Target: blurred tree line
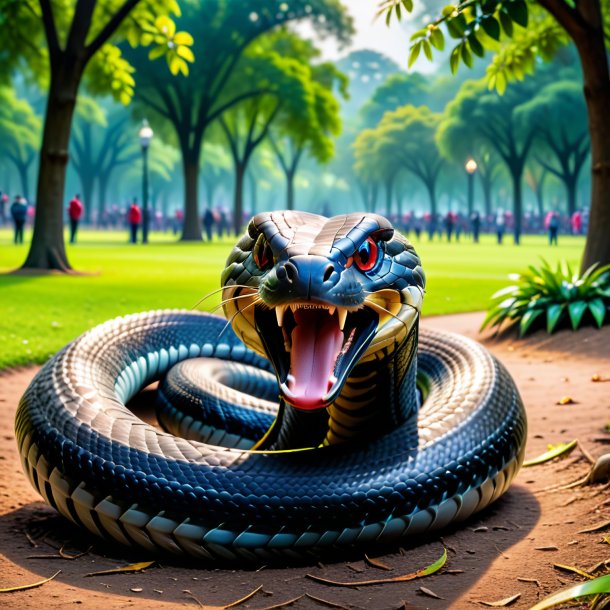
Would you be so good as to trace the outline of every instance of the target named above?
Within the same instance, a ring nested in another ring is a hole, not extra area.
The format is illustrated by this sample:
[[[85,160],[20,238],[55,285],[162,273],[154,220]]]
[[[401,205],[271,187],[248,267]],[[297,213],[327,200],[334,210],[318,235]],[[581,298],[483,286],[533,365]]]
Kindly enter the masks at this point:
[[[205,0],[0,0],[0,59],[7,65],[0,83],[0,188],[16,188],[36,202],[34,236],[25,267],[70,270],[62,239],[67,182],[82,194],[88,221],[103,219],[111,202],[122,204],[140,189],[141,153],[136,130],[144,117],[156,130],[149,154],[154,208],[169,216],[177,209],[183,210],[182,240],[201,240],[202,208],[231,205],[234,232],[241,232],[244,215],[261,209],[296,208],[336,214],[357,209],[382,212],[400,219],[408,212],[437,214],[460,210],[469,214],[464,163],[471,158],[477,162],[476,210],[490,217],[499,207],[513,211],[515,242],[519,241],[526,207],[539,214],[558,206],[568,213],[589,203],[589,182],[583,178],[591,166],[591,142],[578,48],[558,23],[521,0],[485,2],[483,8],[438,5],[439,21],[414,33],[409,63],[437,52],[447,55],[448,64],[429,74],[402,71],[392,60],[372,50],[356,50],[335,63],[322,61],[318,47],[292,25],[307,22],[316,35],[347,43],[354,31],[348,8],[338,0],[279,1],[275,0]],[[391,18],[404,0],[387,0],[380,7]],[[444,52],[443,26],[457,46]],[[510,35],[508,42],[500,40],[500,31]],[[491,60],[478,59],[490,49]],[[30,188],[37,170],[36,189]]]

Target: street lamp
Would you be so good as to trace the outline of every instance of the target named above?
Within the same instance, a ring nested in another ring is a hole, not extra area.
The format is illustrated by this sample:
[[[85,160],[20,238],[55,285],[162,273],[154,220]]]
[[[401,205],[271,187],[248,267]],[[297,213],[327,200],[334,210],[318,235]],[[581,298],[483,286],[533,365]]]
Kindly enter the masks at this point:
[[[149,201],[148,172],[148,149],[154,134],[154,132],[145,118],[139,131],[139,138],[142,151],[143,167],[142,197],[143,205],[142,243],[148,243],[149,215],[148,205]]]
[[[468,216],[470,217],[473,212],[474,188],[474,175],[477,170],[478,166],[476,162],[473,158],[469,158],[465,164],[465,169],[467,174],[468,186],[467,196]]]

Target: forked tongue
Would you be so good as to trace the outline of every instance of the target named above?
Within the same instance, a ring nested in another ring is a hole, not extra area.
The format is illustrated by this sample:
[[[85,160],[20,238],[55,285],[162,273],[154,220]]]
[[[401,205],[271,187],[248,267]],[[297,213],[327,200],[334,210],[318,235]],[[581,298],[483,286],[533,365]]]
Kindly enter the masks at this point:
[[[343,343],[343,334],[339,327],[337,316],[331,315],[325,309],[310,309],[300,308],[294,311],[294,317],[296,325],[291,334],[292,343],[290,373],[288,377],[288,388],[291,394],[291,401],[295,406],[307,409],[312,409],[324,406],[323,399],[328,393],[335,380],[334,373],[335,364]]]

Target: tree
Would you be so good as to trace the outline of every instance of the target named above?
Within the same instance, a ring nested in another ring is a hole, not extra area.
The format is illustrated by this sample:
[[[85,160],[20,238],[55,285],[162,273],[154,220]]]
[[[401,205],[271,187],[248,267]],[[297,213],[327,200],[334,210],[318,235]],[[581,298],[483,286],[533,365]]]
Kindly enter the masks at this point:
[[[427,102],[429,80],[419,73],[407,74],[403,73],[391,74],[376,90],[370,98],[361,108],[360,113],[365,127],[375,127],[380,121],[386,112],[395,110],[399,107],[408,104],[419,107]]]
[[[36,152],[40,142],[41,119],[35,112],[27,100],[19,99],[11,88],[3,85],[0,89],[0,156],[5,156],[16,168],[20,178],[22,194],[29,200],[29,176],[31,167],[36,157]]]
[[[590,219],[585,250],[581,265],[583,271],[594,263],[610,264],[610,241],[606,238],[610,230],[610,123],[607,119],[607,110],[610,106],[610,71],[607,47],[610,37],[610,2],[603,0],[572,1],[560,0],[473,0],[443,9],[442,15],[427,27],[419,30],[414,38],[410,53],[417,56],[423,48],[426,55],[432,57],[432,46],[442,50],[444,43],[441,25],[445,26],[448,32],[458,42],[451,52],[450,62],[454,72],[461,60],[467,65],[472,65],[472,54],[484,56],[486,46],[495,48],[503,33],[513,40],[496,55],[488,73],[490,86],[503,91],[508,80],[519,79],[536,68],[535,56],[539,55],[544,59],[550,59],[561,46],[572,40],[577,50],[583,74],[584,93],[587,109],[592,162]],[[384,2],[382,10],[394,11],[400,19],[400,13],[395,9],[399,2]],[[539,5],[547,13],[540,13]]]
[[[374,131],[373,144],[375,154],[385,162],[393,163],[396,159],[403,168],[421,180],[428,193],[430,204],[430,210],[433,215],[437,215],[437,183],[444,161],[435,142],[435,134],[441,119],[441,114],[433,113],[427,106],[419,107],[406,105],[392,112],[387,112],[377,127]]]
[[[26,66],[48,85],[47,103],[43,129],[36,199],[37,208],[32,243],[23,268],[70,270],[65,250],[63,234],[63,205],[69,142],[74,111],[81,82],[85,76],[92,92],[112,93],[123,102],[128,102],[133,92],[133,71],[111,40],[129,39],[132,45],[154,45],[152,51],[160,56],[165,55],[172,71],[189,71],[182,54],[188,56],[190,39],[182,33],[176,33],[168,14],[180,12],[175,0],[0,0],[0,57],[6,60],[5,67]]]
[[[468,81],[462,86],[458,95],[447,107],[437,137],[442,149],[446,151],[457,141],[465,137],[472,145],[481,144],[488,146],[502,159],[511,177],[513,190],[514,240],[517,245],[520,241],[523,209],[522,200],[522,176],[531,147],[537,132],[537,124],[525,122],[519,112],[519,108],[528,101],[535,92],[539,82],[531,78],[508,89],[504,95],[500,95],[495,91],[488,91],[484,81]]]
[[[244,51],[262,35],[292,21],[307,20],[320,32],[334,35],[341,41],[347,40],[352,32],[351,19],[338,0],[311,0],[307,3],[295,2],[291,5],[283,0],[207,0],[203,2],[190,2],[184,6],[184,12],[179,22],[194,35],[194,53],[203,60],[195,63],[188,79],[180,78],[176,79],[164,78],[147,60],[146,54],[139,50],[131,50],[127,55],[137,68],[138,78],[137,98],[151,116],[172,123],[182,155],[185,191],[185,213],[182,240],[201,240],[201,222],[198,207],[198,175],[200,166],[202,146],[207,128],[226,111],[243,100],[260,95],[263,91],[254,86],[248,91],[231,86],[230,81]]]
[[[303,79],[301,82],[304,89],[302,99],[305,103],[282,107],[269,136],[269,140],[286,178],[286,207],[290,210],[294,209],[294,180],[302,157],[305,152],[318,162],[323,163],[331,159],[334,154],[334,142],[341,130],[340,105],[334,93],[335,87],[346,97],[347,78],[332,64],[324,63],[313,66],[300,65]]]
[[[541,146],[535,157],[542,167],[563,182],[566,192],[567,211],[571,215],[576,209],[576,193],[580,173],[590,153],[590,146],[586,121],[586,109],[580,85],[573,81],[566,80],[547,85],[530,101],[519,108],[518,114],[525,122],[539,125],[537,137]]]
[[[242,231],[244,181],[249,162],[256,149],[265,140],[274,121],[283,116],[297,117],[301,125],[315,122],[316,116],[313,104],[316,98],[312,91],[312,69],[306,64],[320,54],[311,43],[285,31],[280,31],[263,37],[243,55],[236,69],[232,82],[239,83],[239,89],[251,90],[253,84],[264,93],[244,100],[223,113],[218,121],[226,138],[233,161],[235,181],[234,192],[234,231],[237,236]],[[238,90],[232,95],[239,95]]]

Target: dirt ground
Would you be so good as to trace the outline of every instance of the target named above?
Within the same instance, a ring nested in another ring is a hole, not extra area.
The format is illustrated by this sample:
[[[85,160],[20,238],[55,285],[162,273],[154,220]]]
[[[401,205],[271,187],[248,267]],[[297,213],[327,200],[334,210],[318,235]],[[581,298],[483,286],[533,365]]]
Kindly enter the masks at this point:
[[[510,607],[526,609],[550,593],[583,579],[555,568],[552,564],[567,564],[586,569],[610,557],[610,547],[603,541],[604,531],[578,533],[587,527],[610,520],[609,488],[601,484],[552,492],[542,490],[553,483],[574,481],[589,470],[589,463],[578,449],[565,459],[521,470],[509,492],[492,506],[459,527],[409,546],[405,544],[372,555],[391,570],[366,563],[363,555],[339,561],[288,567],[257,566],[241,569],[174,563],[164,560],[142,573],[86,576],[93,572],[151,558],[98,542],[76,529],[41,502],[21,471],[14,440],[13,421],[18,399],[36,371],[32,368],[0,373],[0,588],[37,582],[61,570],[55,579],[36,589],[0,594],[0,602],[4,608],[63,608],[77,604],[90,609],[225,606],[261,586],[261,590],[240,607],[257,609],[271,608],[303,595],[291,608],[362,608],[376,610],[404,608],[467,609],[521,594]],[[578,439],[594,458],[610,451],[610,434],[604,430],[610,419],[610,383],[592,381],[594,375],[610,379],[610,326],[601,330],[563,331],[550,337],[541,332],[526,340],[517,340],[513,333],[500,339],[477,335],[481,313],[425,319],[425,327],[455,331],[480,340],[504,363],[515,378],[527,408],[529,424],[527,459],[545,452],[548,444]],[[365,580],[391,577],[418,570],[438,559],[445,544],[449,556],[445,568],[433,576],[412,581],[355,588],[331,587],[308,579],[307,573],[339,580]],[[64,544],[64,554],[86,553],[75,559],[63,559],[58,550]],[[573,404],[557,404],[562,397],[572,397]]]

